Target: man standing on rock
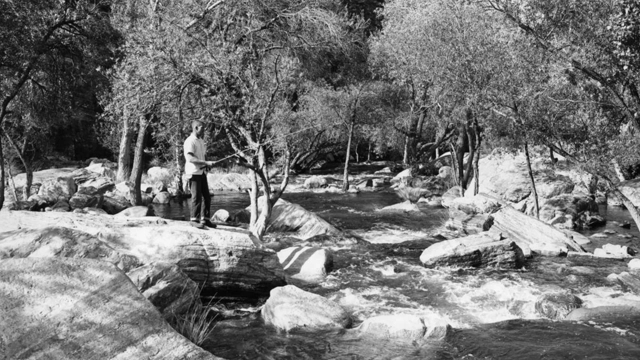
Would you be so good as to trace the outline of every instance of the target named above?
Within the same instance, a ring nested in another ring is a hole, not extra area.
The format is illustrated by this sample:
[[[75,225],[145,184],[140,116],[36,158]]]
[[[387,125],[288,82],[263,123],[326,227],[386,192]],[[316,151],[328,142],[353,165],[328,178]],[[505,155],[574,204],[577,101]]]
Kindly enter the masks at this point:
[[[184,154],[186,159],[185,172],[188,179],[191,193],[190,224],[197,228],[202,229],[206,226],[213,228],[217,226],[210,221],[210,213],[211,197],[208,186],[207,179],[207,171],[215,162],[205,160],[206,147],[203,140],[204,130],[204,124],[197,120],[192,122],[192,133],[186,140],[184,144]]]

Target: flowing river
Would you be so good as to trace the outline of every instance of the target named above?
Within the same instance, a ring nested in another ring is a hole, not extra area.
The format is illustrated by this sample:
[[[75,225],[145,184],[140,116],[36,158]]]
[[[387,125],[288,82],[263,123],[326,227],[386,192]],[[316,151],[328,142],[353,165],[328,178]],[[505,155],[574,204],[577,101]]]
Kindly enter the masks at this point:
[[[259,314],[260,304],[213,304],[219,313],[217,325],[203,347],[215,355],[228,359],[562,359],[640,359],[640,319],[634,317],[614,323],[574,322],[544,320],[535,310],[535,302],[541,294],[559,292],[569,292],[581,298],[585,307],[608,305],[638,304],[640,298],[606,279],[607,275],[627,271],[627,261],[535,257],[521,269],[426,269],[419,262],[420,253],[438,238],[448,214],[446,209],[423,206],[420,213],[383,213],[375,210],[403,201],[391,190],[354,194],[341,194],[302,192],[285,194],[284,199],[302,205],[345,231],[350,232],[376,244],[367,250],[339,250],[334,253],[334,269],[320,285],[304,288],[334,301],[351,313],[355,326],[371,316],[386,314],[437,314],[447,320],[454,330],[444,340],[418,344],[396,340],[386,341],[355,338],[344,331],[293,331],[285,334],[263,324]],[[616,233],[593,239],[587,250],[609,243],[634,246],[640,234],[633,224],[631,229],[623,229],[610,220],[632,222],[628,212],[610,207],[606,215],[609,222],[606,226],[584,233],[588,235],[610,230]],[[249,205],[249,198],[245,193],[215,193],[211,213],[222,207],[232,213]],[[155,207],[159,216],[176,218],[188,217],[188,206],[184,202]]]

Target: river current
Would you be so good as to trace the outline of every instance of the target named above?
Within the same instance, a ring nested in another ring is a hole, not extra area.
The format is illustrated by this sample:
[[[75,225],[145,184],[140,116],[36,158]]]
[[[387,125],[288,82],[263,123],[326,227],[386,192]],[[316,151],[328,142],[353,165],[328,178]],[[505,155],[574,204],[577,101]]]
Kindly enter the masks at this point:
[[[571,322],[545,320],[535,311],[535,302],[539,296],[547,293],[568,292],[582,298],[584,307],[608,305],[638,304],[640,297],[624,290],[618,285],[607,280],[607,275],[627,271],[627,261],[535,257],[519,270],[494,268],[484,269],[424,268],[418,259],[422,251],[437,240],[447,216],[446,209],[423,205],[420,213],[384,213],[376,210],[403,201],[391,190],[343,194],[303,192],[285,193],[283,199],[299,204],[340,228],[377,244],[366,250],[338,250],[334,252],[334,269],[320,285],[304,289],[334,300],[350,313],[356,326],[369,317],[385,314],[436,314],[448,320],[454,331],[444,340],[418,344],[399,341],[374,341],[351,337],[344,331],[295,331],[283,333],[263,324],[259,314],[260,304],[213,304],[220,314],[212,335],[203,345],[206,350],[225,359],[546,359],[640,359],[640,319],[632,318],[615,323]],[[610,230],[606,237],[591,237],[592,243],[586,246],[589,251],[608,243],[634,246],[640,234],[634,224],[631,229],[621,229],[615,222],[632,221],[627,212],[616,208],[603,209],[609,222],[606,226],[585,232],[588,236]],[[231,214],[249,205],[248,194],[233,192],[215,193],[211,212],[226,208]],[[183,201],[155,207],[157,215],[171,218],[188,218],[188,205]]]

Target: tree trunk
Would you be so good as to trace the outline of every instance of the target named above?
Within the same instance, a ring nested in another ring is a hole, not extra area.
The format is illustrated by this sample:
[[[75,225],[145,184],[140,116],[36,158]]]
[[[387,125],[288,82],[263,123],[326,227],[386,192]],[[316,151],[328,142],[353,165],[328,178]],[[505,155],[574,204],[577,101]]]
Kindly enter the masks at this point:
[[[16,202],[20,200],[18,196],[18,193],[16,187],[11,169],[11,166],[9,166],[8,163],[6,169],[9,176],[9,179],[8,179],[11,184],[12,191],[13,193],[15,203]],[[29,198],[25,198],[25,200],[27,199]]]
[[[2,143],[2,138],[1,133],[0,136],[0,210],[2,209],[4,202],[5,179],[4,158]],[[2,130],[0,127],[0,133],[2,132]]]
[[[350,149],[353,135],[354,127],[354,119],[352,119],[349,129],[348,140],[346,152],[344,169],[343,180],[343,185],[342,190],[346,192],[349,188],[348,172],[349,168],[350,153]]]
[[[133,183],[132,197],[131,202],[137,206],[142,205],[141,184],[141,180],[143,169],[143,158],[146,132],[149,124],[147,117],[152,115],[140,116],[138,133],[134,156],[134,160],[133,167],[130,178],[130,183]]]
[[[255,227],[258,216],[258,212],[259,208],[257,201],[258,201],[258,191],[259,187],[258,182],[258,177],[255,170],[251,169],[250,172],[252,182],[250,192],[249,191],[250,199],[250,228]]]
[[[267,223],[271,216],[273,207],[273,204],[271,200],[270,191],[267,190],[268,184],[265,184],[264,179],[266,179],[265,174],[260,174],[259,179],[261,179],[265,190],[263,196],[259,198],[262,202],[261,206],[259,206],[259,214],[252,225],[250,227],[251,232],[258,240],[262,241],[263,237],[266,232]],[[254,217],[252,212],[252,214],[252,220]]]
[[[479,175],[479,167],[480,151],[481,143],[482,139],[478,129],[476,129],[476,155],[474,159],[474,172],[475,176],[474,195],[477,195],[479,192],[479,180],[480,182]]]
[[[623,194],[618,188],[614,187],[611,188],[613,188],[612,192],[616,195],[622,200],[623,204],[627,209],[632,217],[637,227],[640,228],[640,214],[638,208],[632,203],[630,199]]]
[[[476,140],[477,138],[477,129],[469,125],[465,126],[465,131],[467,138],[467,146],[469,151],[469,155],[467,165],[464,174],[463,185],[463,189],[466,190],[472,177],[475,156],[477,148]],[[464,166],[464,155],[463,158],[462,156]]]
[[[262,204],[258,208],[260,214],[255,218],[252,211],[252,225],[250,225],[250,231],[258,240],[262,241],[263,237],[266,232],[267,223],[271,216],[272,212],[273,206],[279,197],[281,193],[276,193],[274,197],[272,197],[269,179],[268,178],[268,166],[265,152],[263,146],[259,146],[257,153],[258,161],[257,166],[253,165],[256,170],[252,170],[254,178],[255,190],[255,196],[257,196],[258,180],[261,182],[264,194],[260,199],[262,199]],[[252,184],[252,191],[254,190],[254,186]],[[289,161],[288,157],[285,161]],[[286,167],[284,171],[288,171]]]
[[[358,148],[359,142],[356,142],[354,149],[354,153],[356,162],[357,165],[360,161],[359,159]]]
[[[409,144],[410,140],[408,135],[407,137],[405,134],[405,140],[403,156],[403,164],[405,167],[409,165]]]
[[[554,153],[553,148],[549,147],[550,161],[551,159],[552,164],[555,164],[558,160],[554,155]]]
[[[184,172],[183,166],[181,161],[182,155],[182,147],[179,142],[175,144],[174,148],[175,166],[176,166],[175,173],[175,180],[177,187],[178,193],[184,193],[184,188],[182,179],[182,175]]]
[[[615,173],[619,181],[622,182],[626,181],[626,179],[623,173],[618,161],[615,159],[613,159],[612,162],[614,170]]]
[[[133,135],[133,130],[129,124],[129,119],[126,113],[123,119],[122,135],[119,148],[118,161],[118,168],[116,177],[116,181],[120,182],[122,181],[126,181],[129,179],[131,172],[131,143]]]
[[[369,140],[368,146],[367,157],[367,163],[370,163],[371,161],[371,152],[372,144]]]
[[[459,186],[459,181],[460,179],[458,175],[457,160],[457,152],[455,147],[456,146],[451,143],[450,144],[450,150],[451,164],[453,172],[453,179],[455,184]]]
[[[28,140],[26,135],[21,149],[16,142],[12,139],[6,131],[4,131],[4,135],[14,150],[21,162],[25,170],[26,184],[23,190],[23,194],[24,200],[27,200],[30,196],[31,187],[33,182],[33,170],[25,154],[26,150],[26,145]],[[16,202],[18,199],[16,196]]]
[[[458,183],[462,188],[464,192],[466,189],[466,184],[464,181],[464,155],[466,131],[464,124],[458,127],[458,138],[456,142],[455,149],[454,157],[452,163],[455,161],[457,165],[453,168],[457,168],[458,174]]]
[[[524,146],[525,154],[527,165],[528,172],[530,179],[533,193],[534,197],[535,209],[536,218],[539,218],[539,207],[538,196],[535,184],[535,180],[533,174],[531,165],[529,152],[528,147],[528,143],[529,142],[525,141]]]

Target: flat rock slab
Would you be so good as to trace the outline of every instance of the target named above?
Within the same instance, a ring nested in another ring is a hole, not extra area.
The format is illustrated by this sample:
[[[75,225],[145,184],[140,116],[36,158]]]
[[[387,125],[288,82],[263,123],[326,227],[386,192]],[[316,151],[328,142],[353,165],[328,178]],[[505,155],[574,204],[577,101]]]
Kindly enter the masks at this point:
[[[203,287],[205,292],[224,294],[227,298],[256,297],[266,295],[275,287],[285,285],[285,276],[275,251],[263,248],[261,243],[246,230],[221,226],[216,229],[202,230],[193,228],[186,222],[167,220],[153,217],[137,218],[118,217],[107,215],[95,215],[51,212],[39,213],[10,211],[2,214],[3,218],[0,222],[0,234],[4,231],[47,229],[53,225],[73,229],[92,235],[119,253],[135,257],[141,265],[163,262],[176,263],[184,273]]]
[[[583,248],[569,235],[556,228],[537,219],[520,212],[511,207],[504,207],[492,215],[494,220],[491,230],[500,232],[506,237],[518,243],[523,243],[527,245],[534,251],[541,249],[557,248],[559,252],[563,249],[578,252],[585,252]],[[564,253],[568,252],[564,250]]]
[[[455,266],[470,267],[491,266],[491,265],[515,268],[521,266],[524,260],[524,256],[521,249],[518,248],[512,240],[507,240],[501,239],[500,235],[485,232],[478,234],[469,236],[435,243],[424,250],[420,257],[420,261],[426,266],[430,267],[435,266]]]
[[[0,359],[58,359],[62,360],[115,359],[203,359],[220,359],[196,346],[173,330],[163,319],[157,310],[138,291],[125,274],[109,263],[96,260],[63,258],[27,258],[23,259],[8,259],[0,261],[0,297],[2,301],[0,314]]]

